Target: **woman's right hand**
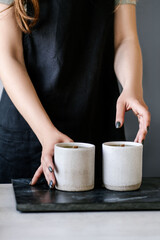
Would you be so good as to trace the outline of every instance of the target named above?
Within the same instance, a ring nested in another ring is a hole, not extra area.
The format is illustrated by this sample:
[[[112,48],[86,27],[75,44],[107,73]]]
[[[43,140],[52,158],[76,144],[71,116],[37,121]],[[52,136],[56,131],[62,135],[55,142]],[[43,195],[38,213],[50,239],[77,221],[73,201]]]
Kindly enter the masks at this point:
[[[12,7],[5,11],[2,11],[7,8],[6,4],[0,4],[0,77],[2,81],[3,85],[8,95],[16,108],[29,125],[39,140],[42,146],[41,164],[35,173],[32,180],[31,185],[35,184],[43,173],[48,183],[52,188],[55,184],[55,178],[53,170],[54,168],[53,164],[54,144],[61,142],[72,142],[73,140],[68,137],[57,130],[54,126],[42,104],[37,93],[33,83],[28,72],[25,64],[23,44],[22,38],[23,36],[22,31],[18,26],[15,14],[15,6]]]
[[[67,136],[56,129],[54,129],[52,133],[51,131],[48,136],[47,135],[42,145],[42,151],[41,160],[41,164],[35,173],[30,184],[31,185],[35,185],[42,174],[43,173],[50,188],[54,188],[56,181],[54,173],[53,157],[54,153],[54,147],[56,143],[65,142],[73,142],[73,140]]]

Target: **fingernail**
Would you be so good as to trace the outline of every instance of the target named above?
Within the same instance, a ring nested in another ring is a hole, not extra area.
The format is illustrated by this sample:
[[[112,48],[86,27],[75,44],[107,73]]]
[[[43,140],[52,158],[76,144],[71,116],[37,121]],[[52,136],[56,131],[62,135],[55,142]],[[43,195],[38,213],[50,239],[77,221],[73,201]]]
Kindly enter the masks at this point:
[[[147,131],[149,131],[149,125],[147,128]]]
[[[32,185],[32,181],[30,181],[29,183],[30,187]]]
[[[50,172],[53,172],[53,170],[51,166],[48,167],[48,168]]]
[[[49,184],[49,188],[52,189],[53,187],[53,181],[51,180]]]
[[[116,128],[120,128],[121,124],[119,121],[117,122],[116,122],[115,126]]]
[[[142,144],[144,145],[144,140],[142,140]]]

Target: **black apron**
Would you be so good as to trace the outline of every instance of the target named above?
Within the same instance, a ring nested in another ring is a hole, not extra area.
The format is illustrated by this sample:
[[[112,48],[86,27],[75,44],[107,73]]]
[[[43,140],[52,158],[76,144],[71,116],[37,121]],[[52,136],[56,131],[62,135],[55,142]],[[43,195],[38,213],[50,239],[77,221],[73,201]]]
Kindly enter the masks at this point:
[[[118,85],[113,66],[114,62],[114,33],[113,29],[114,21],[114,0],[40,0],[40,17],[31,34],[23,34],[24,57],[27,70],[39,97],[46,111],[54,125],[62,132],[67,135],[75,141],[92,143],[96,145],[95,184],[101,183],[102,161],[102,148],[101,144],[106,141],[117,140],[124,140],[124,129],[116,129],[115,124],[116,102],[119,95]],[[3,88],[2,98],[0,104],[0,182],[10,182],[11,178],[32,177],[34,173],[40,164],[40,158],[42,149],[40,143],[28,124],[17,110]],[[32,15],[32,7],[28,4],[28,13]]]

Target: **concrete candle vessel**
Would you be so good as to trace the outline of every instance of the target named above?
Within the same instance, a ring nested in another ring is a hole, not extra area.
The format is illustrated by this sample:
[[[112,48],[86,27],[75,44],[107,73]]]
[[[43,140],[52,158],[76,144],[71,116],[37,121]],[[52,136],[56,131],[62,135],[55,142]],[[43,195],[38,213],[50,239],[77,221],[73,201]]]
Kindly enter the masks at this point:
[[[73,142],[71,143],[59,143],[55,145],[55,149],[54,158],[55,169],[54,171],[56,179],[56,183],[55,188],[59,190],[68,191],[85,191],[90,190],[94,188],[94,179],[95,157],[95,146],[91,144],[85,143],[79,143]]]
[[[143,145],[140,143],[116,141],[118,142],[107,142],[102,144],[103,158],[103,183],[106,188],[110,190],[121,191],[128,191],[135,190],[139,188],[140,188],[142,180],[142,159]]]

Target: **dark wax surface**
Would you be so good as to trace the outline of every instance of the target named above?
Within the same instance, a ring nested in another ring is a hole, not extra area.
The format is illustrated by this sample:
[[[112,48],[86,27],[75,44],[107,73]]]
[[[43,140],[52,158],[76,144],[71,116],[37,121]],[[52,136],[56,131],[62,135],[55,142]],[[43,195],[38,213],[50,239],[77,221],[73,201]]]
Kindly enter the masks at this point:
[[[139,190],[125,192],[111,191],[104,188],[98,188],[90,191],[82,192],[69,192],[61,191],[54,189],[50,190],[46,182],[42,180],[40,183],[35,186],[29,186],[30,179],[13,179],[12,181],[16,199],[16,204],[17,210],[24,212],[38,212],[71,211],[98,211],[121,210],[160,210],[160,178],[143,178],[142,184]]]

